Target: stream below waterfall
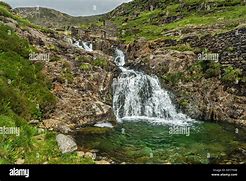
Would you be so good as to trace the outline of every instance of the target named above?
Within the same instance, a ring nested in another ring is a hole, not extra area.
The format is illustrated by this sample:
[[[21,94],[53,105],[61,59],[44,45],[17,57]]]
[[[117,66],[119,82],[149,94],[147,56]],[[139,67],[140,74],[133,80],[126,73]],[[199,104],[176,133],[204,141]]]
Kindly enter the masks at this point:
[[[116,54],[115,63],[121,71],[120,75],[114,79],[112,86],[113,92],[113,110],[118,122],[117,126],[104,134],[97,135],[89,134],[76,136],[76,140],[82,149],[97,149],[99,155],[112,159],[116,163],[156,163],[160,164],[187,163],[215,163],[223,161],[223,163],[246,163],[246,143],[246,134],[245,130],[229,124],[223,124],[207,122],[192,119],[178,110],[171,100],[170,93],[162,88],[157,77],[152,75],[147,75],[143,72],[128,69],[124,67],[125,61],[124,53],[117,49]],[[111,128],[101,128],[105,130]],[[103,126],[108,124],[102,123]]]

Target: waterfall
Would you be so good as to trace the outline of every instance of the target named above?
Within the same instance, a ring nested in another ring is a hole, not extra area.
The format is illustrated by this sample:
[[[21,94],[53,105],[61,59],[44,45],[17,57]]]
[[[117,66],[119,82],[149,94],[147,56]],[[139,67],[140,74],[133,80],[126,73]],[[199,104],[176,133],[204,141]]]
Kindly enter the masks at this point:
[[[74,46],[80,48],[80,49],[84,49],[85,51],[92,52],[93,51],[93,47],[92,43],[84,42],[82,40],[82,46],[80,45],[80,41],[78,41],[76,40],[74,44]]]
[[[156,76],[151,76],[139,71],[131,70],[123,67],[125,63],[125,57],[123,52],[117,49],[116,48],[116,53],[115,64],[122,70],[118,78],[115,78],[112,85],[113,89],[113,109],[118,121],[120,122],[125,121],[147,121],[156,124],[166,124],[185,125],[189,124],[194,121],[184,114],[177,111],[174,104],[172,102],[168,91],[161,88],[160,82]]]
[[[84,48],[81,46],[79,41],[75,41],[74,46],[79,48],[82,49]]]
[[[83,42],[82,43],[82,44],[85,50],[90,52],[93,51],[92,44],[93,43]]]
[[[115,64],[119,67],[123,67],[125,64],[125,58],[124,54],[121,50],[117,49],[116,48],[116,53]]]

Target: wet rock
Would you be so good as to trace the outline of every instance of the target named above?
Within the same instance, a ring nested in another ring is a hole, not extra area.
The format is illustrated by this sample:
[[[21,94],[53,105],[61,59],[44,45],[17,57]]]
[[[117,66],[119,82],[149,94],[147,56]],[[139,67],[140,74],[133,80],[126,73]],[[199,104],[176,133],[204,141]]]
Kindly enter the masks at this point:
[[[67,136],[62,134],[58,134],[56,137],[56,140],[58,144],[59,148],[63,154],[68,153],[75,152],[73,151],[77,150],[77,145],[74,140],[71,136]]]
[[[86,152],[84,156],[85,158],[89,158],[95,160],[96,158],[96,153]]]
[[[111,123],[105,122],[99,122],[94,125],[95,127],[106,128],[113,128],[113,125]]]
[[[85,155],[86,154],[82,151],[77,151],[77,156],[80,157],[84,157]]]

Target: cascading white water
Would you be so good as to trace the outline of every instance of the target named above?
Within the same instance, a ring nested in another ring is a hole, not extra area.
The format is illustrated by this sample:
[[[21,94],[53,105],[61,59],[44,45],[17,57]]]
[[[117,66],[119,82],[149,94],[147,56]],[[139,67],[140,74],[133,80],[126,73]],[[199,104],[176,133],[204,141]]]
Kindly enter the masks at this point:
[[[124,54],[121,50],[117,49],[116,48],[116,53],[115,64],[119,67],[123,67],[125,64],[125,58]]]
[[[93,43],[83,42],[82,43],[82,44],[85,50],[89,52],[93,51],[92,44]]]
[[[84,42],[82,40],[82,46],[80,45],[80,41],[75,41],[74,46],[78,47],[78,48],[86,50],[84,51],[92,52],[93,51],[93,47],[92,43]]]
[[[77,48],[83,49],[83,47],[81,46],[79,41],[75,41],[74,46],[79,47]]]
[[[194,121],[187,116],[182,113],[178,113],[170,98],[168,91],[162,89],[159,81],[157,77],[155,76],[146,75],[145,73],[128,69],[123,67],[125,63],[124,53],[116,48],[116,54],[115,63],[122,71],[118,78],[114,79],[113,84],[113,109],[116,116],[119,122],[124,121],[147,121],[152,123],[161,124],[166,124],[185,125],[189,124]]]

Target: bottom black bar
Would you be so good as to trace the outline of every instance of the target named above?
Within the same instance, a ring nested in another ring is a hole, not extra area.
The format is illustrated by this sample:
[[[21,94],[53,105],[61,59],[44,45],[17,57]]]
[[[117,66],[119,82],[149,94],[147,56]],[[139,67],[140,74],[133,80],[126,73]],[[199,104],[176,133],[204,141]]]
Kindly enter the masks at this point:
[[[60,177],[62,180],[66,178],[72,179],[76,179],[81,178],[83,181],[87,178],[94,179],[92,178],[101,179],[117,178],[124,179],[141,178],[141,177],[152,180],[155,179],[167,177],[176,178],[202,178],[206,179],[217,178],[246,178],[246,169],[245,165],[0,165],[0,181],[19,180],[36,180],[40,179],[44,180],[49,180],[55,177],[57,181]]]

